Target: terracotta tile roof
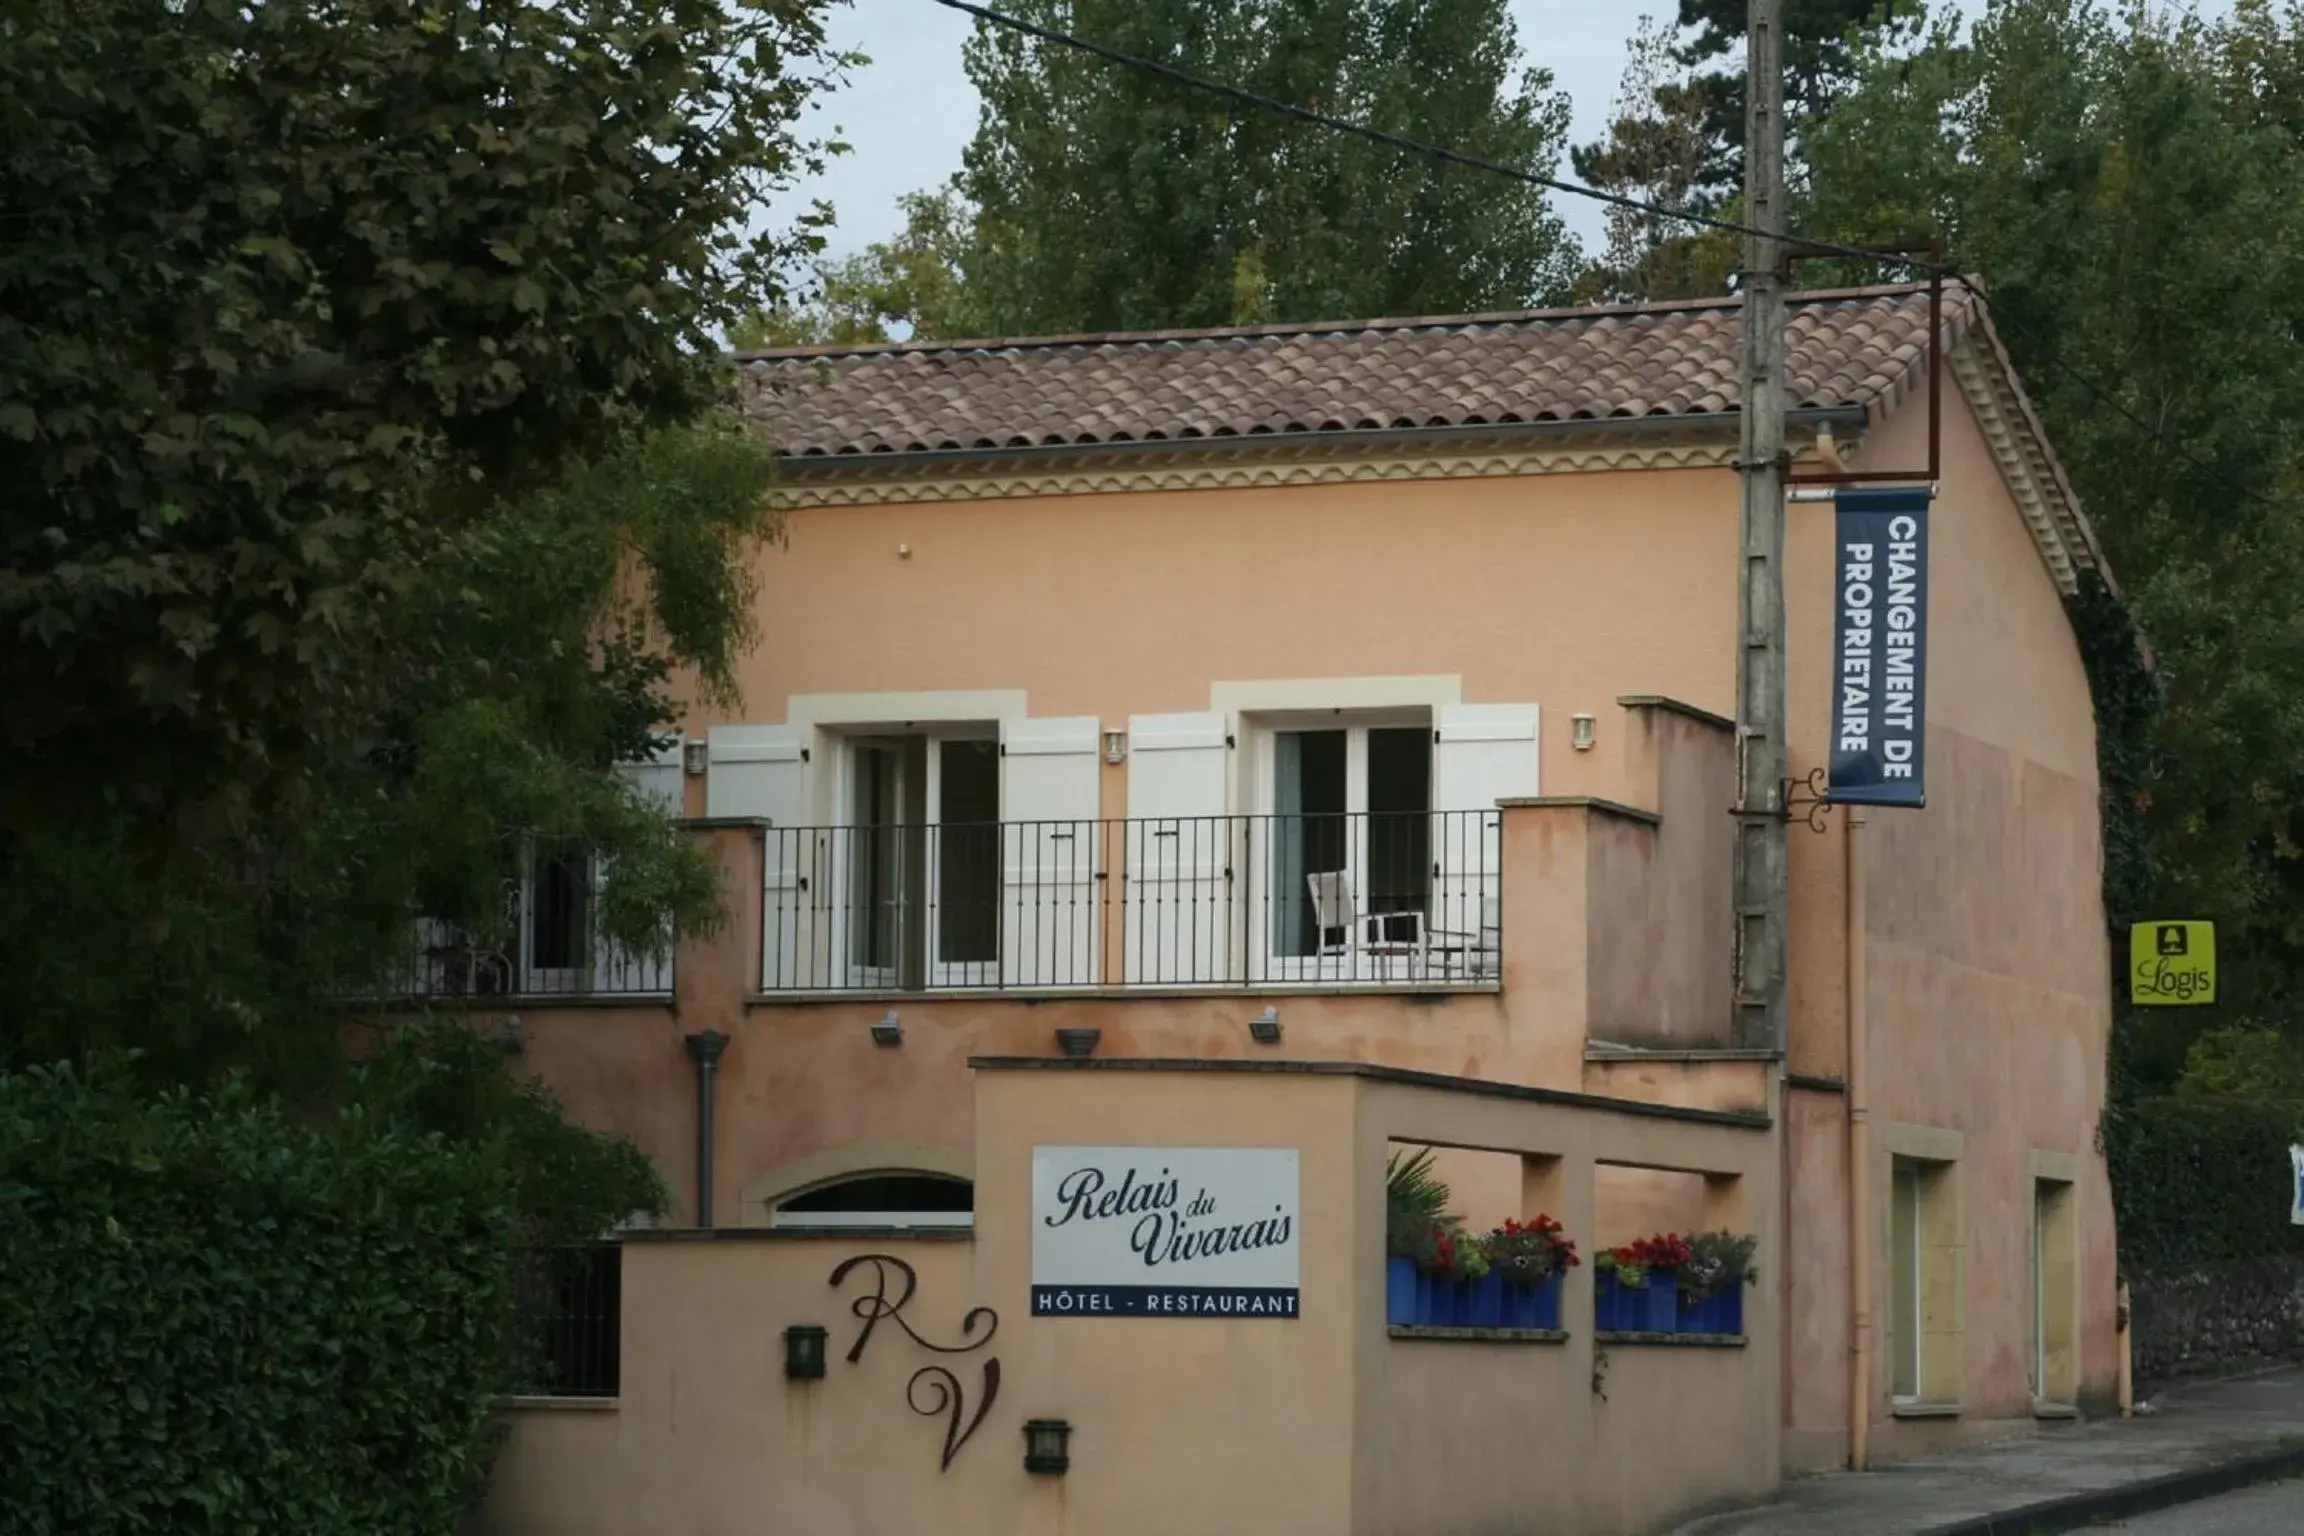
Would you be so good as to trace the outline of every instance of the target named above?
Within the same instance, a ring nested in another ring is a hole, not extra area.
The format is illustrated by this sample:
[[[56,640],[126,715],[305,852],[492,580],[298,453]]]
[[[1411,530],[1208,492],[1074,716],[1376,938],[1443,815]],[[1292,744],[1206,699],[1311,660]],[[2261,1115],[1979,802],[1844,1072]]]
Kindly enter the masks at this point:
[[[1725,299],[1673,304],[1238,329],[780,350],[739,355],[747,412],[794,457],[821,458],[1053,445],[1172,443],[1262,435],[1720,415],[1738,408],[1739,303]],[[1791,406],[1888,412],[1924,374],[1928,303],[1925,287],[1900,286],[1795,296],[1788,343]],[[1947,342],[1958,342],[1978,307],[1965,286],[1946,286]]]

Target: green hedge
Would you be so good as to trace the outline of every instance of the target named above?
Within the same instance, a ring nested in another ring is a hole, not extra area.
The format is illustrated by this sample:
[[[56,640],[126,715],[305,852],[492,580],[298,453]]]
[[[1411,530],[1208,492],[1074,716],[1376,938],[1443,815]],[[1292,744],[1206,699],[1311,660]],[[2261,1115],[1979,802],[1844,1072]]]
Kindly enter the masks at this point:
[[[451,1533],[485,1474],[488,1420],[503,1366],[508,1292],[508,1189],[498,1158],[349,1114],[324,1126],[301,1126],[241,1088],[140,1098],[120,1072],[56,1069],[0,1075],[0,1529],[15,1534],[281,1532],[310,1536]]]
[[[2296,1106],[2227,1102],[2203,1103],[2161,1098],[2116,1107],[2105,1116],[2104,1137],[2123,1263],[2134,1270],[2163,1270],[2210,1262],[2304,1252],[2304,1229],[2289,1224],[2290,1144],[2299,1139]]]

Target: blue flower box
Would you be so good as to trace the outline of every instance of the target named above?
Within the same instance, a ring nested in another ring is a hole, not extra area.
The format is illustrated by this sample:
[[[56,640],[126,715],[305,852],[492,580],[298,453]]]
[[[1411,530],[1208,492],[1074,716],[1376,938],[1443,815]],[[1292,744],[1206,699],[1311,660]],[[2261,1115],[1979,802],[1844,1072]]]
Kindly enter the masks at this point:
[[[1639,1291],[1622,1285],[1612,1272],[1601,1271],[1595,1275],[1595,1329],[1601,1331],[1630,1331],[1635,1327],[1634,1308]]]
[[[1596,1276],[1595,1305],[1595,1329],[1600,1331],[1666,1333],[1681,1331],[1675,1272],[1661,1269],[1650,1271],[1640,1286],[1625,1286],[1612,1274],[1604,1272]]]
[[[1504,1315],[1506,1282],[1501,1272],[1492,1269],[1478,1280],[1462,1282],[1463,1310],[1460,1326],[1479,1328],[1496,1328],[1504,1326]]]
[[[1743,1333],[1743,1303],[1742,1284],[1723,1285],[1711,1295],[1699,1300],[1682,1299],[1680,1316],[1680,1332],[1711,1335],[1737,1335]]]
[[[1656,1269],[1649,1271],[1645,1286],[1639,1294],[1635,1331],[1667,1334],[1679,1332],[1679,1299],[1675,1271],[1668,1269]]]
[[[1565,1276],[1556,1274],[1534,1288],[1514,1284],[1499,1270],[1477,1280],[1420,1272],[1409,1259],[1388,1256],[1386,1268],[1386,1317],[1388,1326],[1442,1327],[1488,1329],[1559,1329]]]
[[[1391,1326],[1409,1326],[1417,1322],[1418,1276],[1413,1261],[1407,1257],[1390,1256],[1386,1265],[1386,1306],[1387,1324]]]
[[[1506,1283],[1505,1289],[1505,1326],[1524,1329],[1559,1329],[1563,1284],[1563,1275],[1556,1273],[1534,1287]]]
[[[1453,1326],[1457,1309],[1456,1295],[1457,1285],[1453,1277],[1421,1271],[1416,1280],[1417,1309],[1416,1324],[1424,1326]]]

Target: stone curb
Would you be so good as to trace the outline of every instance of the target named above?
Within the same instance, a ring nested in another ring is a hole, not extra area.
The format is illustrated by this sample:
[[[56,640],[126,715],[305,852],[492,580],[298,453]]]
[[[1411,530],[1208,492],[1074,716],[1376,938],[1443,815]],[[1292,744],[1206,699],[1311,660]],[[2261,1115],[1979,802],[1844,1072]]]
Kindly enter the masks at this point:
[[[2276,1451],[2258,1453],[2119,1486],[2052,1498],[2007,1510],[1927,1528],[1917,1536],[2048,1536],[2114,1520],[2125,1519],[2221,1495],[2276,1478],[2304,1473],[2304,1443],[2292,1443]]]

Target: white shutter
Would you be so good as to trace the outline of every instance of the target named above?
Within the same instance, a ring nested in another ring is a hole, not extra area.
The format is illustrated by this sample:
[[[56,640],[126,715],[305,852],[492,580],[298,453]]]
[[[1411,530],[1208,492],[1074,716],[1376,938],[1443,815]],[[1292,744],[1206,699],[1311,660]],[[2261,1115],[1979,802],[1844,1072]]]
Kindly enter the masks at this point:
[[[1444,705],[1437,713],[1434,750],[1435,820],[1433,839],[1435,876],[1431,927],[1466,942],[1473,972],[1494,979],[1500,890],[1501,817],[1498,800],[1539,795],[1539,709],[1535,704]]]
[[[1100,980],[1096,963],[1101,912],[1098,894],[1100,767],[1100,721],[1094,716],[1014,720],[1003,724],[1001,745],[1002,889],[1001,979],[1009,987],[1092,986]]]
[[[592,949],[593,991],[603,993],[658,994],[672,991],[672,964],[669,952],[661,957],[632,953],[598,938],[599,901],[608,876],[608,860],[596,859],[593,865]],[[673,819],[684,815],[682,747],[678,741],[656,750],[642,761],[616,765],[616,771],[630,783],[641,799]]]
[[[636,791],[642,800],[662,809],[667,816],[678,818],[684,814],[684,785],[682,743],[675,741],[668,746],[654,750],[645,760],[617,765],[616,770]]]
[[[712,818],[753,817],[766,819],[763,912],[763,991],[802,986],[801,960],[814,952],[813,936],[821,916],[812,900],[810,875],[817,861],[817,834],[804,826],[807,757],[804,730],[786,725],[713,727],[709,733],[706,814]]]
[[[1146,985],[1213,983],[1230,976],[1239,915],[1230,899],[1236,825],[1225,815],[1230,758],[1224,717],[1212,713],[1133,716],[1129,721],[1128,818],[1125,825],[1122,917],[1128,983]]]
[[[706,815],[711,818],[763,817],[778,827],[797,827],[802,820],[806,752],[804,731],[787,725],[714,726],[709,732]]]

